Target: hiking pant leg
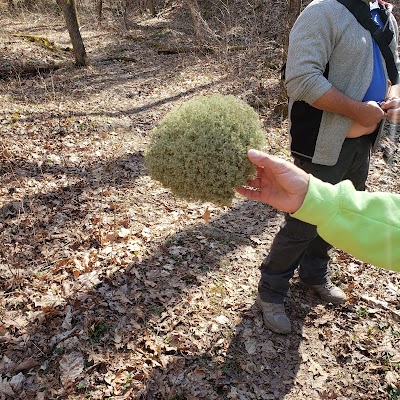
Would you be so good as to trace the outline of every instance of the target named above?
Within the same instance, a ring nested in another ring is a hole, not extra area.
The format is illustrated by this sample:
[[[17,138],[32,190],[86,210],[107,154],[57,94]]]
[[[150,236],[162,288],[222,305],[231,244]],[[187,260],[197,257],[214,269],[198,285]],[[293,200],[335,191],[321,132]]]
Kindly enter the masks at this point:
[[[354,159],[350,169],[346,173],[343,178],[345,180],[350,180],[353,184],[356,190],[365,190],[365,186],[369,171],[372,144],[368,136],[363,136],[357,139],[357,148],[356,155]]]
[[[317,235],[315,226],[297,220],[287,215],[285,223],[276,236],[271,246],[270,252],[261,265],[261,276],[259,284],[259,293],[262,300],[277,303],[282,302],[287,293],[289,286],[289,281],[293,275],[294,271],[300,264],[299,275],[301,279],[310,284],[324,284],[328,275],[327,269],[329,260],[328,250],[332,247]],[[371,141],[368,137],[353,139],[345,139],[338,163],[334,166],[324,166],[302,161],[295,159],[295,164],[307,172],[327,182],[335,184],[345,179],[350,179],[357,188],[363,189],[368,172]]]
[[[268,255],[263,262],[261,266],[261,277],[258,288],[261,299],[268,302],[275,303],[281,303],[286,296],[289,288],[289,281],[293,275],[294,271],[298,266],[304,252],[311,241],[317,237],[316,227],[296,219],[286,214],[284,223],[275,237]]]
[[[305,283],[311,285],[320,285],[326,283],[328,278],[328,265],[330,258],[328,251],[333,247],[329,244],[318,235],[317,237],[309,243],[303,254],[303,256],[299,263],[299,278]]]
[[[350,179],[358,190],[364,190],[368,173],[370,157],[371,140],[367,135],[356,139],[346,139],[343,146],[338,162],[335,166],[323,166],[297,160],[294,162],[301,165],[302,169],[327,182],[335,184],[345,179]],[[300,262],[299,275],[302,281],[311,285],[318,285],[326,283],[328,276],[328,264],[330,259],[328,252],[332,247],[318,235],[309,245],[305,251]]]

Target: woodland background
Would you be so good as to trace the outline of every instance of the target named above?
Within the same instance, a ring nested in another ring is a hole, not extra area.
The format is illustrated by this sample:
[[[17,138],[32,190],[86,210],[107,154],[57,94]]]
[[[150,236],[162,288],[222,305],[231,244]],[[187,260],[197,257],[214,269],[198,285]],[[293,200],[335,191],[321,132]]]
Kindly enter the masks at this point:
[[[289,159],[285,101],[279,79],[288,28],[294,14],[305,4],[255,0],[179,1],[108,1],[98,2],[81,0],[77,4],[85,67],[79,69],[64,16],[68,1],[0,1],[0,399],[166,399],[170,400],[225,399],[400,399],[400,275],[361,262],[340,251],[332,250],[331,278],[348,293],[348,302],[338,307],[322,303],[294,277],[286,305],[295,330],[289,336],[276,335],[263,327],[261,314],[254,305],[260,265],[282,220],[282,214],[267,206],[237,197],[230,208],[219,209],[210,204],[190,203],[177,198],[148,177],[143,157],[150,131],[170,109],[195,95],[217,93],[236,95],[255,107],[264,123],[268,152]],[[398,135],[395,127],[387,125],[387,136],[373,155],[368,191],[387,190],[400,193]]]

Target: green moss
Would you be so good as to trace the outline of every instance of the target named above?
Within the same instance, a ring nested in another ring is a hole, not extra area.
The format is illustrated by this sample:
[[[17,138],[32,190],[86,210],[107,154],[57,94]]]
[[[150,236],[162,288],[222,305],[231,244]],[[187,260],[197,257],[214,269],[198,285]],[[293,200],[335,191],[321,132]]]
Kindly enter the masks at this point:
[[[58,46],[47,38],[45,37],[28,34],[15,34],[12,36],[25,38],[28,42],[32,42],[52,51],[54,51],[59,50]]]
[[[145,154],[146,163],[150,176],[161,183],[179,197],[192,201],[211,202],[219,206],[230,205],[235,193],[234,188],[241,186],[255,173],[255,168],[249,161],[247,157],[247,150],[251,148],[261,149],[266,141],[261,122],[257,113],[248,105],[234,96],[217,94],[209,96],[198,96],[193,98],[167,114],[150,136],[150,142]]]

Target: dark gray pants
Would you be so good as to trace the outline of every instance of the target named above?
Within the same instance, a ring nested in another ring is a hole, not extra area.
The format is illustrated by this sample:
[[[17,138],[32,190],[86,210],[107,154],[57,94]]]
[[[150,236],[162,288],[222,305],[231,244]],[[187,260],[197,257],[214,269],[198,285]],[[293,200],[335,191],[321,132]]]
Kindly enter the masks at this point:
[[[302,281],[311,285],[317,285],[326,283],[328,276],[327,268],[330,258],[327,251],[332,247],[319,236],[315,226],[298,220],[286,214],[284,223],[274,239],[269,253],[261,265],[261,278],[259,284],[259,293],[262,300],[274,303],[282,303],[289,289],[289,281],[293,275],[295,269],[299,266],[299,275]],[[370,135],[345,140],[337,163],[333,166],[326,166],[295,159],[295,164],[307,172],[324,181],[334,184],[346,179],[351,180],[357,190],[364,190],[369,168],[371,145],[371,139]]]

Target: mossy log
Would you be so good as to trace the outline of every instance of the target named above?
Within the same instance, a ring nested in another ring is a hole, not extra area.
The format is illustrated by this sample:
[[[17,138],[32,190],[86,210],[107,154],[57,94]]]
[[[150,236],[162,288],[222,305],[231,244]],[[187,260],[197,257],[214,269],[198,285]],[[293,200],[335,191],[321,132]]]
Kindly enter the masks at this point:
[[[42,47],[52,51],[65,50],[67,49],[62,49],[58,46],[52,41],[47,38],[42,36],[38,36],[26,33],[22,34],[13,34],[14,37],[20,37],[26,39],[26,41],[34,43],[39,45]]]

